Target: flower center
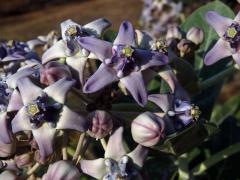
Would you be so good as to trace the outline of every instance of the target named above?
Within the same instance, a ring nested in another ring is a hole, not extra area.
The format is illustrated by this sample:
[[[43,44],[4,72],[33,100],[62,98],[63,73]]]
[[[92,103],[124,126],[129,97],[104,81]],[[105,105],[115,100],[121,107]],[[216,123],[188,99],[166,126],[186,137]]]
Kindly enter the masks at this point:
[[[164,53],[167,53],[167,50],[168,46],[165,40],[159,39],[157,40],[152,44],[151,48],[152,50]]]
[[[194,120],[198,120],[201,114],[201,112],[198,106],[196,106],[192,105],[191,111],[190,115],[191,113],[191,115]]]
[[[51,126],[55,126],[56,121],[53,120],[55,119],[52,115],[56,113],[62,106],[60,103],[55,103],[57,102],[51,103],[49,97],[45,94],[42,96],[40,96],[35,100],[31,103],[29,103],[26,107],[27,114],[29,115],[30,121],[31,124],[33,128],[37,128],[38,127],[44,122],[52,123],[51,124]]]
[[[122,54],[126,57],[131,57],[134,51],[134,49],[133,49],[129,46],[127,46],[122,49]]]
[[[79,34],[80,30],[77,26],[72,26],[68,27],[68,28],[65,33],[66,33],[67,36],[72,36],[70,37],[77,36]]]
[[[238,23],[234,23],[230,25],[227,29],[224,35],[223,36],[227,42],[228,41],[230,43],[230,47],[236,50],[238,50],[240,47],[240,25]]]

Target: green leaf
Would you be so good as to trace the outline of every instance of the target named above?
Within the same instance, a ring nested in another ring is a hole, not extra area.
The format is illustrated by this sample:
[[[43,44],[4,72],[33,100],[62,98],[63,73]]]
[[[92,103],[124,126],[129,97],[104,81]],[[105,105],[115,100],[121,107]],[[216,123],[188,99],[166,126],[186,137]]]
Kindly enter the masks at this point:
[[[214,108],[210,121],[211,122],[219,126],[224,120],[225,119],[230,116],[234,114],[238,109],[240,105],[240,96],[235,96],[231,98],[223,105],[216,105]]]
[[[108,30],[104,33],[103,38],[104,40],[108,41],[113,42],[117,35],[117,32],[113,30]]]
[[[196,53],[195,56],[195,68],[196,70],[200,70],[203,66],[203,58],[208,50],[209,50],[210,46],[212,46],[215,41],[219,39],[219,37],[213,28],[209,25],[205,19],[205,14],[209,11],[216,11],[220,13],[222,15],[227,17],[234,18],[234,12],[226,5],[220,1],[215,1],[209,3],[204,6],[201,7],[194,12],[191,16],[186,19],[185,23],[181,26],[184,31],[187,32],[192,26],[198,27],[202,29],[204,33],[204,40],[199,49]]]

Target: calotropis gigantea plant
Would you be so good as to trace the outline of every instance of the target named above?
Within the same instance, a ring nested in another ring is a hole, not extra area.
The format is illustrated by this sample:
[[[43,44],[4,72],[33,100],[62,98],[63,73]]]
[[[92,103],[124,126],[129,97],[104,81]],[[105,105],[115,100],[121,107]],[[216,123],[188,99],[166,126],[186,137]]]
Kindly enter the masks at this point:
[[[209,167],[213,167],[215,163],[239,151],[240,147],[238,143],[214,155],[208,156],[208,160],[203,159],[204,154],[215,152],[211,147],[217,148],[216,144],[212,145],[210,135],[216,131],[226,117],[238,117],[239,97],[230,101],[222,108],[218,106],[214,107],[217,97],[226,77],[230,77],[236,70],[235,64],[228,61],[217,61],[231,55],[239,65],[239,13],[233,21],[234,14],[225,4],[215,1],[199,9],[186,19],[182,25],[167,23],[170,17],[180,17],[179,11],[173,13],[173,9],[181,10],[179,5],[169,1],[154,1],[150,0],[146,2],[150,11],[142,14],[148,20],[159,18],[164,27],[152,28],[158,36],[153,37],[142,29],[135,29],[130,21],[123,21],[118,31],[107,30],[111,24],[108,20],[101,18],[82,26],[71,20],[62,21],[59,36],[56,30],[52,31],[46,36],[41,36],[25,42],[14,40],[1,41],[0,55],[0,179],[24,179],[63,180],[93,179],[113,180],[152,179],[190,179],[205,178]],[[164,13],[159,13],[159,9],[165,9]],[[204,140],[208,140],[201,147],[200,145]],[[213,139],[216,143],[218,135]],[[170,7],[165,3],[171,2]],[[159,31],[166,30],[166,34]],[[220,143],[226,142],[221,139]]]

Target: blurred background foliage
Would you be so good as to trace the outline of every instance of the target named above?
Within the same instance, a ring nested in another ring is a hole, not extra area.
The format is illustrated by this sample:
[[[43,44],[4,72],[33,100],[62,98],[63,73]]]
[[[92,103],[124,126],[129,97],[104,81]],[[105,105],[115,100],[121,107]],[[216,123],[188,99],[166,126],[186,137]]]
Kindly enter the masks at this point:
[[[213,134],[200,145],[179,156],[171,155],[164,152],[160,153],[152,149],[151,155],[155,158],[149,158],[144,166],[143,173],[152,180],[167,179],[227,179],[231,180],[240,179],[239,163],[240,161],[240,73],[236,73],[224,81],[222,79],[213,86],[208,87],[201,91],[193,93],[191,92],[195,103],[199,105],[203,112],[207,112],[203,116],[211,123],[219,127],[219,130]],[[10,1],[0,0],[0,39],[5,39],[28,40],[34,38],[39,35],[43,35],[54,29],[60,31],[59,25],[61,21],[71,18],[82,25],[98,17],[104,17],[110,20],[113,24],[112,29],[116,31],[122,20],[129,19],[137,28],[141,28],[138,23],[143,6],[142,0],[44,0],[12,0]],[[217,2],[213,2],[196,11],[194,11],[211,0],[194,1],[190,0],[180,0],[183,4],[183,13],[186,20],[181,27],[186,31],[192,26],[197,26],[203,28],[208,42],[205,41],[195,55],[195,63],[193,67],[193,72],[197,77],[200,85],[206,82],[210,77],[219,73],[228,67],[229,61],[223,61],[213,66],[207,68],[201,64],[202,60],[199,55],[207,51],[213,44],[217,40],[217,36],[206,23],[201,15],[208,10],[215,10],[229,17],[233,17],[240,10],[240,4],[234,0],[224,0],[223,3]],[[187,145],[192,143],[195,139],[190,136],[183,136],[182,141]],[[158,84],[158,79],[151,83],[150,89],[158,88],[163,85]],[[227,4],[230,8],[223,4]],[[212,31],[210,34],[206,32]],[[169,142],[174,144],[174,141]]]

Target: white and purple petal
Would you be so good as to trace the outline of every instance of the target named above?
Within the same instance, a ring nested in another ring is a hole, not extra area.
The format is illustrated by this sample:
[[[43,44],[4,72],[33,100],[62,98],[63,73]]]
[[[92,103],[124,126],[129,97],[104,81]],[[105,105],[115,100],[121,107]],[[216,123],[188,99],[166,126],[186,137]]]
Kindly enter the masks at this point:
[[[105,165],[104,161],[106,161],[102,158],[98,158],[100,159],[92,160],[81,160],[80,163],[80,167],[83,172],[84,173],[97,179],[99,179],[103,177],[106,172]]]

